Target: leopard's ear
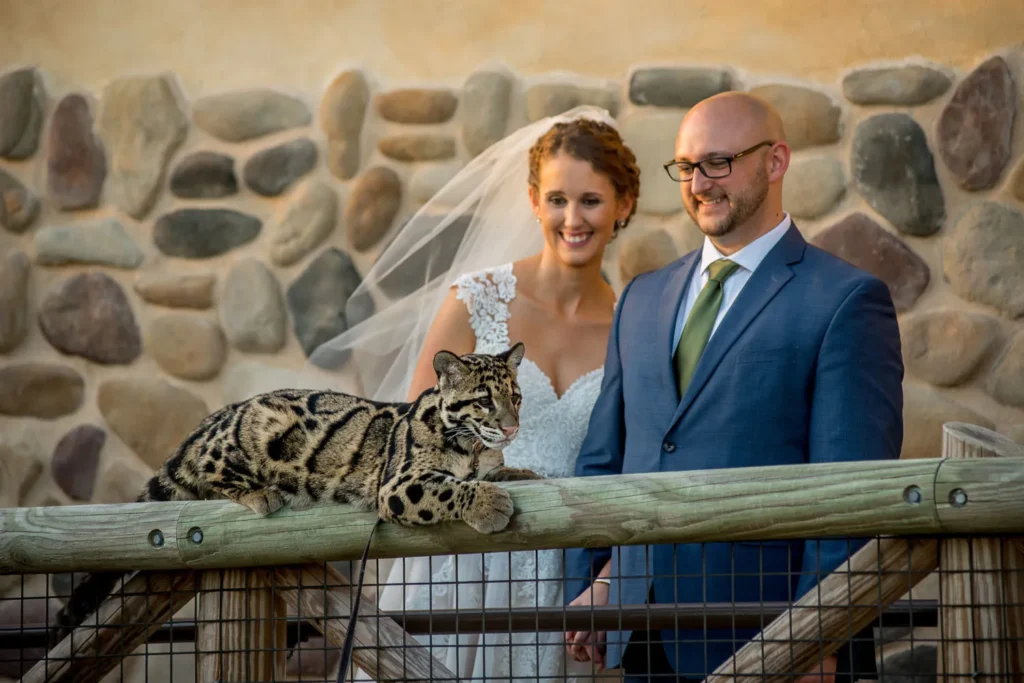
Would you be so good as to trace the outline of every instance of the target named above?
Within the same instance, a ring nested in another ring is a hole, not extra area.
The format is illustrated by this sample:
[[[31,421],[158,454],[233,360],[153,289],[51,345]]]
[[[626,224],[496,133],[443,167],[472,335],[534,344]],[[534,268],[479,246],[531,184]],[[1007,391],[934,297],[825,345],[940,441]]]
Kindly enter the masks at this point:
[[[442,350],[436,353],[433,360],[433,367],[438,377],[438,386],[456,384],[466,378],[470,372],[469,368],[458,356],[451,352]]]
[[[510,368],[517,370],[525,354],[525,346],[522,342],[518,342],[507,351],[500,355],[507,363]]]

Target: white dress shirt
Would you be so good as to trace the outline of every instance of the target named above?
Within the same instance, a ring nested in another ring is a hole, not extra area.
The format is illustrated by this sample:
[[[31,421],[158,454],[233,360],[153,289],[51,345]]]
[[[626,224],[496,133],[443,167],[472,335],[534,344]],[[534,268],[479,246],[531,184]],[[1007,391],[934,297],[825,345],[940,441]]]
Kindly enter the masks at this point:
[[[728,257],[723,256],[706,235],[705,237],[696,275],[690,282],[678,311],[675,325],[672,351],[674,355],[686,321],[700,291],[709,282],[708,267],[716,260],[727,258],[739,266],[733,274],[725,280],[723,288],[723,298],[719,312],[712,329],[712,337],[723,318],[754,271],[768,253],[781,239],[792,223],[788,212],[776,227]]]

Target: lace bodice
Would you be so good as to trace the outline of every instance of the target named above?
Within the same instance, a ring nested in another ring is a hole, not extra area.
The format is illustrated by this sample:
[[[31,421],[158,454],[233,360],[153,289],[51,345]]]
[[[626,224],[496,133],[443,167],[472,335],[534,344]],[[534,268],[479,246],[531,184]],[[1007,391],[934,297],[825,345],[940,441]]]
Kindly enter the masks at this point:
[[[581,376],[570,385],[561,397],[557,396],[551,379],[531,360],[528,349],[519,370],[518,377],[523,397],[520,415],[520,433],[512,445],[504,450],[506,466],[529,468],[548,478],[564,478],[573,476],[576,458],[587,430],[591,412],[598,397],[603,376],[603,368],[598,368]],[[516,282],[511,263],[494,269],[465,275],[456,280],[457,298],[466,304],[470,314],[470,322],[476,336],[475,353],[497,353],[508,349],[511,344],[508,331],[509,303],[515,298]]]

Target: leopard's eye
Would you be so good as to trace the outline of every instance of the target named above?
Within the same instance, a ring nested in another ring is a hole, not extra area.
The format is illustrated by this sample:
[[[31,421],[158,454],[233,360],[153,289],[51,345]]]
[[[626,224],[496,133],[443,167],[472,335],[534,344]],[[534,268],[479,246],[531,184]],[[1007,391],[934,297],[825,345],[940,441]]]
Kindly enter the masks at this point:
[[[489,410],[493,408],[494,404],[492,400],[488,397],[483,397],[476,402],[481,408]]]

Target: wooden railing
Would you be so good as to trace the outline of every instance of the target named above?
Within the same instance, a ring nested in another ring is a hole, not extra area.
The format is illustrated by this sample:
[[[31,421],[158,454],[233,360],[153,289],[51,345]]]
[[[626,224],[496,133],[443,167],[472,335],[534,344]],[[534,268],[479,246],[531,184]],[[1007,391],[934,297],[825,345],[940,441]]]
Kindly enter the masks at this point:
[[[843,635],[858,631],[940,565],[946,573],[939,608],[944,640],[940,665],[945,671],[983,671],[982,680],[1010,680],[999,675],[1024,670],[1022,653],[1005,655],[1024,635],[1023,582],[1024,545],[1015,539],[1012,553],[997,556],[1001,541],[936,541],[943,535],[983,534],[1012,537],[1024,534],[1024,461],[1022,448],[993,432],[958,422],[944,427],[944,452],[936,459],[764,467],[507,483],[516,511],[508,529],[485,537],[460,524],[415,528],[381,525],[369,552],[375,558],[621,545],[842,537],[887,537],[862,548],[708,678],[708,682],[786,680],[771,672],[809,669],[843,641]],[[117,666],[117,658],[96,655],[131,652],[199,590],[197,647],[202,680],[241,680],[239,671],[263,681],[283,666],[285,607],[298,608],[336,646],[344,640],[344,619],[323,619],[324,614],[347,614],[352,595],[345,579],[324,562],[358,559],[376,516],[344,506],[329,506],[259,518],[243,507],[224,501],[0,509],[0,573],[41,573],[91,570],[143,570],[124,585],[123,597],[106,602],[96,624],[82,626],[25,676],[24,681],[95,681]],[[397,623],[365,601],[357,629],[356,664],[384,680],[436,680],[454,677]],[[222,621],[245,612],[251,619],[228,628],[234,654],[206,657],[204,622],[226,633]],[[247,580],[252,589],[235,600],[203,599],[214,589],[240,586]]]

